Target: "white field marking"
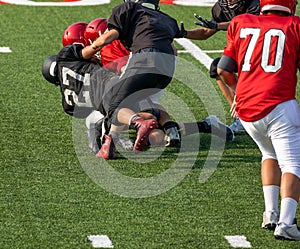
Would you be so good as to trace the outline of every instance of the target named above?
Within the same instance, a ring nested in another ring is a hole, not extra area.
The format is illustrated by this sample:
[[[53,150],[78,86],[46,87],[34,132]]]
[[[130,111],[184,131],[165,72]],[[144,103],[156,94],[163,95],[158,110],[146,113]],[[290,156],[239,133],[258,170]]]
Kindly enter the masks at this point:
[[[0,53],[8,53],[12,52],[10,48],[8,47],[0,47]]]
[[[225,50],[201,50],[205,53],[221,53]],[[183,50],[179,50],[176,52],[181,53],[191,53],[189,51]]]
[[[114,248],[112,242],[107,235],[90,235],[89,234],[88,239],[91,243],[94,248]]]
[[[218,1],[214,0],[203,0],[199,1],[191,0],[174,0],[173,3],[174,4],[178,5],[193,6],[212,6]]]
[[[235,236],[225,236],[225,237],[231,246],[235,248],[250,248],[252,247],[251,244],[244,235],[240,236],[242,235],[237,235]]]
[[[110,3],[110,0],[80,0],[72,2],[50,2],[52,1],[46,2],[34,2],[30,0],[1,0],[2,3],[13,4],[18,5],[37,6],[79,6],[98,5],[106,4]]]
[[[174,39],[178,43],[188,52],[202,64],[209,70],[210,70],[210,66],[213,60],[212,58],[207,55],[204,51],[199,48],[199,47],[189,40],[185,38]]]
[[[30,0],[1,0],[0,3],[1,5],[1,1],[3,3],[20,5],[39,6],[72,6],[93,5],[99,5],[103,4],[110,3],[110,0],[76,0],[69,2],[64,2],[61,0],[62,2],[50,2],[52,1],[46,2],[34,2]],[[204,6],[202,7],[209,6],[213,6],[216,1],[217,0],[204,0],[200,1],[190,0],[172,0],[172,4],[178,5],[191,6]]]

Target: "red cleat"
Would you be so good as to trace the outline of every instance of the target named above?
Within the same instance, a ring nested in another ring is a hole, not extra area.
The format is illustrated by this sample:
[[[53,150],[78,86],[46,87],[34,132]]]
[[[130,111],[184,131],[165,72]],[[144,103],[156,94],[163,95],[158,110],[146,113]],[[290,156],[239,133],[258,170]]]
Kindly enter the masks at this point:
[[[115,147],[114,142],[111,136],[109,135],[104,135],[104,142],[101,147],[101,148],[97,154],[96,153],[96,157],[106,159],[104,160],[114,159],[115,157]]]
[[[145,120],[141,118],[139,118],[134,121],[134,125],[137,129],[137,135],[136,140],[134,146],[134,151],[136,152],[144,150],[144,149],[148,144],[148,138],[151,131],[157,128],[158,128],[158,124],[156,120],[154,119]]]

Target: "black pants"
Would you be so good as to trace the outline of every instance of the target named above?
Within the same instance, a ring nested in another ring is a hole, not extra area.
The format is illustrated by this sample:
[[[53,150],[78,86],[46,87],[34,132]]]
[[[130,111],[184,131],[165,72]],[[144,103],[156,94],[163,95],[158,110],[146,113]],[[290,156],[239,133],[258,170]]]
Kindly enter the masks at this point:
[[[117,119],[117,114],[120,108],[128,108],[134,111],[139,101],[143,100],[152,95],[167,87],[167,85],[171,82],[175,67],[175,57],[176,56],[159,52],[159,50],[150,48],[150,49],[141,50],[139,53],[135,54],[130,58],[125,71],[123,75],[116,81],[107,85],[103,99],[106,106],[108,117],[111,123],[116,125],[120,125]]]
[[[121,80],[114,86],[111,89],[105,97],[104,95],[104,102],[109,104],[107,111],[108,117],[111,123],[116,125],[120,125],[117,119],[117,114],[120,108],[128,108],[134,111],[138,111],[137,107],[139,101],[143,100],[165,88],[170,82],[172,78],[164,75],[158,74],[146,73],[144,74],[138,74]]]

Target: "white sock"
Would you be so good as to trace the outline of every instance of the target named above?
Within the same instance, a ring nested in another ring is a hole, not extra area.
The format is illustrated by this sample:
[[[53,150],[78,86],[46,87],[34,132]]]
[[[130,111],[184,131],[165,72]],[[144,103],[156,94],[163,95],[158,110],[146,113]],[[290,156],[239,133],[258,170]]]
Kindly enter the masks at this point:
[[[290,225],[294,224],[294,220],[296,215],[296,212],[298,204],[297,201],[292,198],[288,197],[287,198],[283,198],[281,201],[280,216],[279,223],[286,223],[284,224]]]
[[[279,212],[278,206],[279,196],[280,187],[275,185],[269,185],[267,186],[263,186],[264,199],[265,205],[265,211],[274,211]]]
[[[120,134],[119,132],[115,131],[110,131],[109,134],[114,140],[119,138]]]

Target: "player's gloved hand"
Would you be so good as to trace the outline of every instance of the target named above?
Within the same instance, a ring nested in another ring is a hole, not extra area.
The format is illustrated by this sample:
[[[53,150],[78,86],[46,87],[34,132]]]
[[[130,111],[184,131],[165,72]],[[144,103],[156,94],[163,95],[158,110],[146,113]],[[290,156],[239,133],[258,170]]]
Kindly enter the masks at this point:
[[[194,15],[199,21],[200,22],[195,22],[195,24],[206,28],[213,29],[218,29],[218,24],[214,21],[210,21],[202,17],[195,13]]]
[[[187,33],[187,32],[184,27],[184,23],[182,21],[180,24],[180,32],[178,37],[181,38],[182,38],[186,37]]]
[[[119,137],[118,142],[117,144],[121,146],[124,150],[131,151],[132,151],[134,147],[134,143],[132,142],[130,138],[123,136],[121,137]]]

